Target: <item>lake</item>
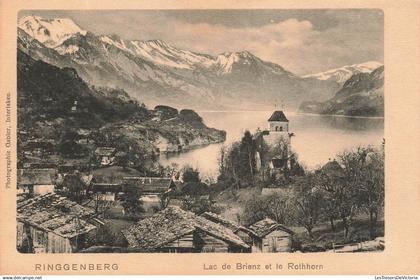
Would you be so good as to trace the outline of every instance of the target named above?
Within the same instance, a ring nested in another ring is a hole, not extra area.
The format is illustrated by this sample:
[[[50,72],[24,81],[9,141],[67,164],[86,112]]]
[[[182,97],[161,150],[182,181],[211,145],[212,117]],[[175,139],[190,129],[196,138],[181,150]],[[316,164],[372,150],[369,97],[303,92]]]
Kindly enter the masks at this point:
[[[288,112],[284,112],[289,120],[289,131],[295,134],[291,141],[292,148],[298,155],[299,161],[309,169],[314,169],[326,163],[330,159],[334,158],[337,153],[362,145],[368,145],[379,146],[384,136],[384,120],[380,118],[370,118],[335,116],[326,116]],[[199,112],[207,126],[225,130],[228,134],[225,143],[214,144],[177,154],[162,155],[159,161],[163,166],[175,163],[181,167],[188,164],[198,168],[203,179],[209,176],[218,176],[218,160],[220,148],[224,145],[228,146],[235,141],[239,141],[247,129],[254,133],[257,128],[267,129],[268,125],[267,121],[273,111],[238,111],[230,112],[208,111]]]

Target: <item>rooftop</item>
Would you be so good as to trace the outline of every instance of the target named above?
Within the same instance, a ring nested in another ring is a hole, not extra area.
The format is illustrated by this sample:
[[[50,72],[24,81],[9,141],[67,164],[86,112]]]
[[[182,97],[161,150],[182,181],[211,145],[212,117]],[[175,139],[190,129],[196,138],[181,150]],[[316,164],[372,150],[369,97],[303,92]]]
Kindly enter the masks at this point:
[[[250,229],[254,232],[257,237],[262,238],[275,230],[280,230],[292,235],[295,233],[291,230],[271,219],[267,218],[250,225],[249,228]]]
[[[17,172],[17,184],[20,185],[54,185],[57,178],[57,169],[54,169],[46,168],[44,169],[18,169]]]
[[[343,172],[343,169],[339,163],[334,159],[335,160],[331,160],[321,167],[319,171],[324,172],[330,172],[339,174],[339,173]]]
[[[81,234],[86,233],[96,228],[97,227],[86,221],[95,214],[95,210],[84,207],[64,197],[54,194],[45,194],[47,195],[37,196],[33,198],[25,200],[18,200],[17,205],[17,220],[21,222],[27,223],[35,227],[48,232],[52,232],[60,236],[67,238],[71,238]]]
[[[285,115],[283,111],[274,111],[270,118],[268,120],[269,122],[272,121],[289,122]]]
[[[234,232],[236,232],[240,227],[240,226],[232,221],[226,219],[222,217],[221,216],[211,212],[206,212],[200,215],[210,221],[211,221],[222,225],[230,229]]]
[[[131,176],[133,177],[123,177],[124,188],[135,188],[143,192],[165,192],[171,188],[175,188],[175,184],[173,182],[171,178],[149,177],[135,177]]]
[[[130,248],[138,248],[146,250],[153,250],[161,247],[185,235],[193,232],[196,230],[200,230],[214,237],[222,240],[231,244],[245,248],[249,248],[249,246],[245,243],[227,227],[218,224],[196,215],[194,213],[185,211],[177,207],[171,206],[157,213],[152,216],[141,221],[122,231],[128,242]]]

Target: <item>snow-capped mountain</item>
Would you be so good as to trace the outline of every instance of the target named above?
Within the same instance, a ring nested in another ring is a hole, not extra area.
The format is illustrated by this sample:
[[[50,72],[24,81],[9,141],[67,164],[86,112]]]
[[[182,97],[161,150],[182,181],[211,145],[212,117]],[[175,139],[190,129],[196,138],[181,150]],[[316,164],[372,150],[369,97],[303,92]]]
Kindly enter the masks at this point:
[[[18,23],[18,27],[34,38],[48,47],[54,48],[58,46],[73,35],[76,34],[86,35],[86,31],[82,29],[70,19],[65,18],[49,19],[45,19],[38,16],[25,16],[20,19]]]
[[[375,61],[368,61],[368,62],[357,64],[349,65],[319,73],[307,75],[303,76],[303,78],[315,78],[321,80],[330,80],[335,81],[342,84],[349,79],[352,75],[360,73],[370,73],[374,70],[383,65],[382,63]]]
[[[132,96],[152,105],[159,103],[176,106],[189,104],[193,107],[220,108],[232,107],[236,108],[256,108],[265,106],[272,109],[273,103],[282,100],[290,107],[296,107],[304,100],[325,100],[331,97],[338,88],[337,82],[300,78],[279,65],[265,61],[246,51],[224,53],[217,56],[197,53],[175,47],[161,40],[142,41],[138,40],[126,40],[114,35],[104,35],[98,36],[88,31],[84,31],[75,23],[69,19],[45,19],[38,17],[24,17],[19,21],[18,36],[18,48],[35,59],[43,60],[55,66],[74,68],[84,80],[94,85],[123,88]]]
[[[362,116],[384,116],[384,67],[383,65],[368,73],[358,73],[351,76],[343,85],[341,89],[337,92],[333,98],[325,102],[305,102],[300,106],[300,110],[307,112],[322,114],[337,115]]]

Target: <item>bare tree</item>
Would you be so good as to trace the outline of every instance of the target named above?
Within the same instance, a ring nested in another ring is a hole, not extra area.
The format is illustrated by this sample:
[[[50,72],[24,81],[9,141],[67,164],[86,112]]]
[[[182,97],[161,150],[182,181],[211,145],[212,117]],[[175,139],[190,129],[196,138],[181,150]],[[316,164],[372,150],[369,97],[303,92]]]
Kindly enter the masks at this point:
[[[317,189],[315,185],[314,176],[311,174],[300,180],[297,184],[295,195],[293,199],[295,207],[294,208],[294,217],[298,224],[304,227],[307,231],[310,237],[313,238],[313,234],[312,231],[319,221],[321,217],[322,202],[322,195]]]

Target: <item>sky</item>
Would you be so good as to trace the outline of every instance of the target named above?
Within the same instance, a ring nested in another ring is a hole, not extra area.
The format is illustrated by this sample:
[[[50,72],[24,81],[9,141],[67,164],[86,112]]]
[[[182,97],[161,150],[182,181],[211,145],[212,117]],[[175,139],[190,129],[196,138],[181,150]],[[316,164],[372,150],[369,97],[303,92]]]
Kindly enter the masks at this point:
[[[143,40],[160,39],[174,46],[200,53],[215,55],[226,52],[240,51],[247,50],[264,60],[276,63],[296,74],[301,75],[316,73],[343,66],[375,60],[383,63],[383,36],[384,22],[382,10],[366,9],[336,10],[328,10],[131,10],[39,11],[21,11],[19,16],[32,15],[38,15],[47,18],[70,18],[82,28],[98,35],[115,34],[124,39],[132,39]]]

